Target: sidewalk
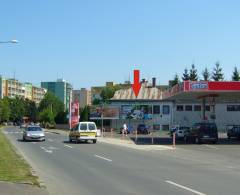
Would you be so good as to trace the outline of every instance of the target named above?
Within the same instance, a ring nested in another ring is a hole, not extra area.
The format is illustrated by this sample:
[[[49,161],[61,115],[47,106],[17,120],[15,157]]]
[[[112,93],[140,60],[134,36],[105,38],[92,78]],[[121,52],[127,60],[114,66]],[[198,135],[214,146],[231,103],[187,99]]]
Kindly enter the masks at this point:
[[[133,140],[133,135],[123,136],[119,134],[114,133],[114,134],[109,133],[111,132],[105,132],[103,136],[97,138],[98,142],[102,143],[115,145],[130,148],[140,150],[172,150],[173,148],[172,146],[168,145],[152,144],[143,144],[145,145],[136,144]],[[52,129],[46,129],[45,132],[51,132],[49,133],[59,134],[63,135],[68,136],[68,131],[64,130]],[[141,139],[141,136],[139,136],[139,139]]]
[[[26,184],[22,184],[6,182],[0,182],[0,194],[5,195],[38,195],[48,195],[48,193],[46,189],[37,187],[30,185]]]

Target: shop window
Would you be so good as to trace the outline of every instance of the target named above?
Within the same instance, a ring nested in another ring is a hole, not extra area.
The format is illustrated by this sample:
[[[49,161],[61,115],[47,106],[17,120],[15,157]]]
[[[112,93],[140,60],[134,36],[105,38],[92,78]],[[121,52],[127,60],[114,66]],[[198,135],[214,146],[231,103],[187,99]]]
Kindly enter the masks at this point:
[[[240,111],[240,105],[227,105],[227,111]]]
[[[169,125],[162,125],[162,130],[167,131],[169,131]]]
[[[158,105],[154,105],[153,108],[153,114],[160,114],[160,106]]]
[[[185,111],[192,111],[192,105],[186,105],[185,107]]]
[[[201,111],[201,105],[194,105],[194,111]]]
[[[210,111],[210,106],[208,105],[205,106],[205,111]]]
[[[160,130],[160,124],[153,124],[153,130]]]
[[[170,114],[170,106],[168,105],[163,105],[163,114]]]
[[[177,111],[184,111],[184,109],[183,105],[177,105],[176,108]]]

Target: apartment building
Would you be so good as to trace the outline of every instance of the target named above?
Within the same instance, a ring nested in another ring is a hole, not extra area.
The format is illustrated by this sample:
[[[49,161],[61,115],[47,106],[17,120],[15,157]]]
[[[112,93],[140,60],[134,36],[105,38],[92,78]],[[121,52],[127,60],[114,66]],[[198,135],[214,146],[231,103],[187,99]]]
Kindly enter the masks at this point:
[[[0,98],[7,97],[11,98],[18,97],[31,100],[35,102],[37,104],[39,104],[42,99],[43,99],[45,94],[47,91],[46,89],[34,86],[30,83],[23,83],[19,81],[16,79],[11,79],[3,78],[1,75],[0,77]]]

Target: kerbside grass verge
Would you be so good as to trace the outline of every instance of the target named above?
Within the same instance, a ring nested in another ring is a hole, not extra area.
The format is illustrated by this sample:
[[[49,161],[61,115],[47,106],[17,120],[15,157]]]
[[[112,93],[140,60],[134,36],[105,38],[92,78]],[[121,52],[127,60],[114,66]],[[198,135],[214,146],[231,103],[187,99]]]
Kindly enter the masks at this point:
[[[18,154],[17,153],[15,148],[11,144],[2,131],[2,129],[0,126],[0,181],[23,183],[31,184],[37,186],[39,186],[38,177],[33,175],[31,171],[31,168],[23,158]]]

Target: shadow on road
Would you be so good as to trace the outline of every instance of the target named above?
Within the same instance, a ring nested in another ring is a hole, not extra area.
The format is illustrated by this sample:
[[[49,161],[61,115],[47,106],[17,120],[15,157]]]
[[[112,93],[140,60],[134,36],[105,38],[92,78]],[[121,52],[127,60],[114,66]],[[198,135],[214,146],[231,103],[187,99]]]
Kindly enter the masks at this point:
[[[68,144],[92,144],[92,142],[88,141],[76,141],[78,142],[74,141],[71,142],[67,140],[66,140],[61,143]]]
[[[135,137],[130,137],[130,138],[135,144],[140,145],[148,145],[152,144],[157,145],[173,145],[172,138],[168,137],[154,137],[153,139],[150,137],[138,137],[136,140]],[[219,138],[217,145],[240,145],[240,140],[238,139],[237,139]],[[184,141],[180,140],[176,140],[176,144],[179,145],[188,145],[190,144],[186,144]]]

